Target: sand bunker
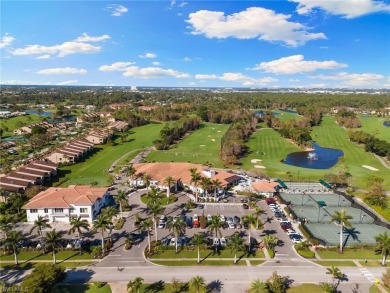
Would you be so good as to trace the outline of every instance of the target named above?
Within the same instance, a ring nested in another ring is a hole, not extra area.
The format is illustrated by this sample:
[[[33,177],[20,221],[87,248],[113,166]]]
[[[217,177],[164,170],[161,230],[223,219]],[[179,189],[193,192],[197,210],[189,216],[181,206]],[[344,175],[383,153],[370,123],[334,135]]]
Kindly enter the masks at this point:
[[[370,170],[375,171],[380,171],[378,169],[371,166],[366,165],[362,165],[362,167],[363,167]]]
[[[210,139],[213,141],[215,141],[215,139]]]
[[[264,169],[267,167],[260,165],[255,165],[254,168]]]
[[[260,159],[253,159],[252,158],[251,163],[257,163],[263,161]]]
[[[204,147],[206,145],[199,145],[200,147]]]

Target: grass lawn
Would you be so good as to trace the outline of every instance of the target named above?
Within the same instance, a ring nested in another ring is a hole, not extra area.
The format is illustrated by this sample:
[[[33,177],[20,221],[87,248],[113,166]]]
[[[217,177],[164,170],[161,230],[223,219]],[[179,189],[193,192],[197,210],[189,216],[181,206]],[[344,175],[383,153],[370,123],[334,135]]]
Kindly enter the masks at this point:
[[[43,119],[44,118],[38,115],[27,115],[23,116],[19,116],[1,120],[1,124],[2,128],[4,126],[8,127],[8,131],[3,132],[3,138],[7,137],[15,135],[14,134],[14,130],[18,128],[16,125],[19,121],[25,123],[26,125],[42,121]]]
[[[279,113],[279,115],[276,115],[277,118],[282,121],[291,120],[301,120],[302,118],[303,117],[298,114],[287,112],[286,112],[279,110],[272,110],[272,112]]]
[[[375,261],[371,261],[363,262],[365,261],[360,261],[360,263],[362,266],[371,267],[382,267],[382,265],[381,260],[377,260]],[[389,267],[390,267],[390,262],[388,259],[386,262],[386,266]]]
[[[181,258],[185,259],[186,258],[190,258],[197,259],[197,250],[182,250],[177,253],[173,250],[167,250],[162,253],[157,255],[153,255],[152,259],[162,259]],[[212,250],[200,250],[200,255],[201,259],[206,258],[234,258],[234,254],[229,251],[231,250],[221,250],[216,253]],[[260,250],[253,254],[248,255],[246,252],[237,252],[237,258],[243,257],[244,258],[265,258],[264,253]]]
[[[356,266],[356,264],[352,261],[333,261],[319,260],[317,261],[313,261],[316,263],[323,266],[329,267],[333,265],[334,266],[340,267],[345,266]]]
[[[67,261],[65,262],[57,262],[57,265],[67,268],[73,268],[86,266],[91,265],[95,263],[94,261],[83,262],[71,261]],[[39,263],[33,261],[30,261],[32,262],[24,261],[17,266],[18,268],[23,269],[30,269],[34,267],[34,266]],[[12,263],[1,263],[0,261],[0,268],[3,269],[7,269],[16,268],[14,264]],[[52,263],[51,261],[50,264]]]
[[[93,259],[92,255],[89,253],[85,252],[81,255],[80,256],[78,251],[65,251],[61,252],[56,252],[56,257],[57,261],[66,260],[84,260]],[[52,253],[50,252],[43,255],[42,252],[34,251],[36,252],[21,252],[18,254],[18,258],[20,261],[24,261],[31,260],[31,261],[38,260],[53,260]],[[14,255],[12,254],[10,255],[2,256],[0,257],[0,261],[13,261],[14,259]]]
[[[175,202],[178,200],[175,196],[171,194],[169,200],[165,193],[164,192],[159,202],[163,206],[174,203]],[[149,202],[149,201],[147,197],[147,194],[144,195],[140,197],[141,202],[145,204],[146,206]]]
[[[319,285],[313,284],[301,284],[303,285],[295,286],[291,287],[287,292],[288,293],[322,293],[324,292]]]
[[[215,167],[223,167],[223,163],[220,158],[220,144],[222,136],[224,135],[229,125],[211,124],[213,123],[204,123],[199,129],[191,133],[180,141],[178,144],[174,145],[168,150],[154,151],[150,153],[146,160],[150,162],[154,161],[159,162],[176,162],[207,163]]]
[[[253,266],[256,266],[264,263],[266,261],[264,260],[250,260],[250,264]]]
[[[315,258],[315,253],[313,251],[307,250],[309,251],[301,250],[297,250],[298,254],[303,257],[306,258]]]
[[[382,292],[376,285],[372,285],[370,288],[369,293],[383,293],[390,292],[389,288],[388,290],[382,283],[382,287],[385,291],[382,290]]]
[[[232,259],[231,261],[228,260],[207,260],[203,261],[199,264],[198,265],[196,259],[195,259],[191,261],[189,260],[184,260],[178,261],[180,260],[174,261],[170,260],[164,261],[160,260],[156,261],[152,260],[152,262],[159,265],[170,266],[222,266],[231,266],[236,265],[241,266],[245,266],[247,265],[245,260],[241,260],[234,264]]]
[[[374,206],[370,205],[371,208],[375,210],[378,214],[382,215],[386,220],[390,222],[390,197],[387,197],[388,202],[388,206],[385,209],[378,206]],[[358,197],[364,200],[365,194],[364,192],[356,191],[353,194],[353,196]]]
[[[59,180],[64,180],[64,178],[70,179],[63,184],[62,185],[63,187],[74,184],[89,184],[93,181],[97,181],[99,186],[106,186],[112,175],[110,175],[107,171],[112,163],[117,159],[131,151],[131,154],[126,158],[134,157],[143,149],[152,146],[154,140],[157,139],[163,124],[152,123],[143,126],[131,129],[126,141],[122,143],[120,137],[115,140],[116,144],[115,146],[105,145],[94,147],[97,151],[92,156],[87,157],[85,161],[69,166],[61,167],[59,170]]]
[[[383,257],[379,254],[374,254],[376,253],[372,250],[368,250],[363,249],[359,250],[358,249],[354,250],[345,249],[343,253],[341,254],[337,251],[321,250],[317,250],[318,255],[323,259],[358,259],[362,260],[367,259],[380,259]]]
[[[69,293],[112,293],[110,285],[107,284],[100,288],[95,287],[93,284],[74,284],[70,285],[64,285],[60,287],[65,288],[66,288]]]
[[[360,130],[366,132],[375,136],[376,138],[390,142],[390,128],[383,125],[383,123],[385,120],[384,118],[373,116],[368,116],[362,117],[362,115],[359,115],[359,119],[361,122],[362,127],[356,130]]]

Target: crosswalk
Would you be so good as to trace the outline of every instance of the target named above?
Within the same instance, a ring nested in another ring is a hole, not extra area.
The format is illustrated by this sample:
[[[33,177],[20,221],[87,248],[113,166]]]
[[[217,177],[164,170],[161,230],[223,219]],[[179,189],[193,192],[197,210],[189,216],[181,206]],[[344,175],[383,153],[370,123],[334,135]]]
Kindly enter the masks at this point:
[[[359,269],[362,274],[363,275],[372,283],[376,282],[375,281],[375,278],[371,272],[366,268],[359,268]]]

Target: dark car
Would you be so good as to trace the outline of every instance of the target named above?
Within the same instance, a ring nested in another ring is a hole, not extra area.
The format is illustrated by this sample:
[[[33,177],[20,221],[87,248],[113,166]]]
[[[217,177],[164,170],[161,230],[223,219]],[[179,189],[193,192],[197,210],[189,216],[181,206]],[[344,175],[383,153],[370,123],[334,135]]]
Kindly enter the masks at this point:
[[[245,209],[249,209],[249,205],[245,203],[243,205],[244,210]]]
[[[186,222],[187,228],[191,228],[189,229],[193,228],[193,221],[192,217],[187,217]]]
[[[249,227],[247,223],[244,223],[243,225],[244,229],[249,229]]]
[[[234,223],[238,224],[239,223],[241,222],[240,217],[236,216],[234,216]]]
[[[170,242],[170,240],[167,236],[167,238],[163,238],[161,241],[162,245],[164,246],[168,246]]]
[[[204,204],[199,204],[198,207],[200,209],[204,209]]]

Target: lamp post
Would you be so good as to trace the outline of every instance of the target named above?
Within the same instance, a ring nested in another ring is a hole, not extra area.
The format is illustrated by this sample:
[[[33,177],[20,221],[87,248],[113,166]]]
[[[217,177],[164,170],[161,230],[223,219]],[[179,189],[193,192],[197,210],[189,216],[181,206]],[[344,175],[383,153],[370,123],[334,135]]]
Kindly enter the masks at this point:
[[[302,192],[302,202],[301,206],[303,206],[303,204],[305,192]]]

